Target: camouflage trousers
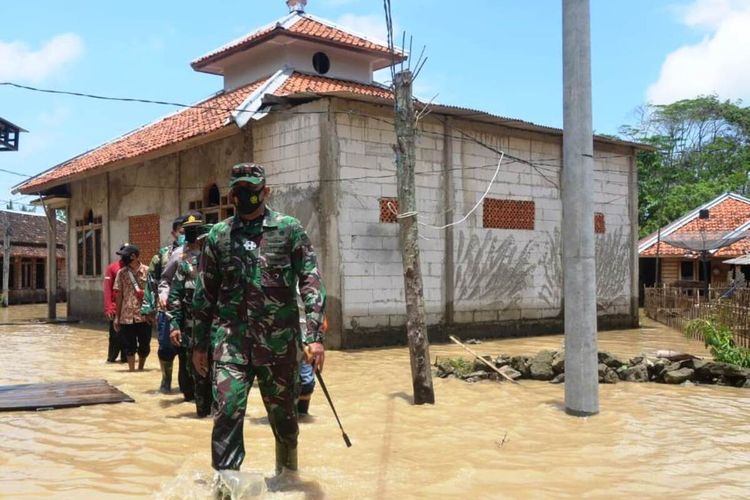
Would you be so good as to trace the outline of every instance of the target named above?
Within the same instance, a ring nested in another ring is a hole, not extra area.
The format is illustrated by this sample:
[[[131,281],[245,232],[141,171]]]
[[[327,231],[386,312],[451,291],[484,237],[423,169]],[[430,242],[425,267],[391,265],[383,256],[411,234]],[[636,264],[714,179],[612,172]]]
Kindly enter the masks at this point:
[[[208,353],[208,361],[209,371],[206,377],[201,376],[194,367],[192,360],[193,350],[190,346],[193,332],[192,327],[186,325],[182,329],[183,333],[180,350],[180,362],[184,359],[187,377],[189,378],[190,393],[191,397],[195,399],[196,411],[198,417],[204,417],[211,414],[211,410],[213,398],[212,393],[212,354],[210,349]],[[182,388],[182,379],[180,379],[180,384]],[[182,370],[179,375],[182,376]]]
[[[296,449],[299,431],[296,405],[300,390],[299,375],[299,367],[298,363],[266,366],[256,366],[230,363],[214,362],[214,372],[213,395],[216,403],[212,436],[212,467],[217,470],[233,469],[238,470],[245,457],[243,426],[247,403],[248,393],[256,377],[271,428],[277,443],[283,444],[289,448]]]
[[[193,348],[187,349],[188,355],[188,360],[191,376],[194,383],[194,393],[197,417],[204,417],[210,415],[213,401],[212,386],[212,376],[213,370],[211,369],[212,359],[212,354],[209,349],[208,355],[209,371],[206,377],[200,375],[195,368],[192,362]]]

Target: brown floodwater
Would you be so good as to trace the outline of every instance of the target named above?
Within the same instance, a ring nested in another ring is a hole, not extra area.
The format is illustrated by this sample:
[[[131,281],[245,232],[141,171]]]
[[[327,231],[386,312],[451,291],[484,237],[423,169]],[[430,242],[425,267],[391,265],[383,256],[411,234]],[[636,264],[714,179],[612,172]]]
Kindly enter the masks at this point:
[[[312,417],[301,423],[299,473],[264,482],[273,475],[273,440],[256,387],[252,390],[244,433],[248,452],[238,484],[247,499],[257,494],[264,498],[597,498],[629,495],[740,498],[750,496],[750,390],[723,387],[694,387],[628,383],[600,386],[601,415],[585,419],[567,416],[563,410],[564,386],[526,380],[517,385],[489,381],[470,384],[453,379],[435,379],[436,406],[412,406],[408,353],[404,347],[352,352],[329,352],[324,376],[354,447],[347,449],[319,388],[312,399]],[[99,326],[6,324],[45,315],[45,306],[16,306],[0,312],[0,385],[104,378],[134,398],[137,402],[37,412],[0,412],[0,495],[7,498],[53,497],[66,498],[211,498],[210,438],[211,421],[193,419],[194,407],[178,394],[161,395],[156,391],[160,378],[155,350],[143,373],[127,373],[122,365],[104,363],[108,335]],[[646,319],[642,329],[600,333],[600,348],[625,357],[666,348],[705,355],[703,345]],[[473,347],[481,353],[529,353],[562,345],[561,335],[487,342]],[[432,345],[432,357],[462,355],[457,346]]]

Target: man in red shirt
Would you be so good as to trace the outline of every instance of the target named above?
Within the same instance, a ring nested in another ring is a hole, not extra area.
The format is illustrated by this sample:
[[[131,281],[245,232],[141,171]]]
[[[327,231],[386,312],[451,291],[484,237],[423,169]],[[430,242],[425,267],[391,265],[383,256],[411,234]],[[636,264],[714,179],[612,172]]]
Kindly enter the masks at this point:
[[[118,354],[122,363],[127,361],[124,347],[121,341],[119,333],[114,328],[114,320],[117,308],[115,294],[113,288],[117,272],[122,268],[122,262],[118,260],[109,265],[106,270],[104,277],[104,284],[103,288],[104,294],[104,312],[105,316],[109,322],[109,345],[108,349],[107,362],[113,363],[117,361]],[[120,247],[121,251],[127,244]]]

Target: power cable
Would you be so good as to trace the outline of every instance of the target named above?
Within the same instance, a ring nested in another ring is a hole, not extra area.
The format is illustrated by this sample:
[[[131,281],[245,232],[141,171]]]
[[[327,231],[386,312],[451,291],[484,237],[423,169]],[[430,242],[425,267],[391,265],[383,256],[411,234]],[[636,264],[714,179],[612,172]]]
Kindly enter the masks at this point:
[[[417,130],[418,135],[446,138],[463,142],[476,144],[496,154],[531,167],[543,178],[553,186],[558,187],[557,183],[546,175],[543,171],[554,174],[560,171],[561,165],[542,162],[553,161],[561,162],[562,158],[548,158],[531,161],[501,151],[461,130],[457,129],[460,136],[425,130]],[[222,111],[226,112],[247,111],[241,109],[197,104],[193,105],[175,102],[137,98],[129,98],[106,96],[79,92],[45,89],[9,82],[0,82],[0,86],[8,86],[35,92],[66,95],[108,101],[133,102],[162,105],[169,105],[184,108],[191,108]],[[332,113],[364,117],[394,126],[394,122],[378,116],[353,110],[329,111],[294,111],[286,109],[268,110],[268,112],[287,114],[325,114]],[[394,176],[396,174],[390,174],[386,176],[368,176],[360,178],[337,179],[332,181],[381,178]],[[0,171],[28,178],[35,177],[30,175],[1,168]],[[597,158],[605,160],[612,158],[628,157],[631,155],[611,155]],[[386,9],[390,13],[390,0],[384,0]],[[422,103],[426,110],[431,103]],[[518,120],[508,119],[504,122],[517,122]],[[330,180],[321,180],[312,182],[327,182]],[[157,186],[141,186],[148,188]],[[392,45],[392,31],[390,37]],[[439,174],[443,170],[434,172]],[[302,184],[309,182],[302,180]],[[426,116],[429,112],[421,114]],[[464,170],[472,168],[467,166]],[[395,46],[393,52],[395,58]],[[458,168],[453,170],[463,170]]]
[[[3,168],[0,168],[0,171],[3,172],[15,175],[30,178],[34,176],[28,174],[17,172]]]

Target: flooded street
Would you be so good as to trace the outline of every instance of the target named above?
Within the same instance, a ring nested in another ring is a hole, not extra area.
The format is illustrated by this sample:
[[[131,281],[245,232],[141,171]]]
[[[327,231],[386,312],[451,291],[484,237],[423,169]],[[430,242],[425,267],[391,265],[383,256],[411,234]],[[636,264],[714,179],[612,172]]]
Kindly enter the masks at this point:
[[[411,381],[406,347],[353,352],[330,352],[327,357],[325,377],[343,424],[354,445],[347,449],[319,387],[314,394],[309,419],[301,423],[299,477],[283,478],[280,492],[262,494],[271,498],[600,498],[618,496],[660,497],[676,493],[689,497],[741,498],[750,495],[750,390],[721,387],[691,387],[629,383],[600,386],[601,415],[584,420],[563,414],[563,386],[527,380],[518,385],[489,382],[470,384],[454,379],[434,379],[437,405],[420,407],[410,405]],[[210,420],[195,420],[193,403],[183,403],[180,393],[163,396],[156,391],[160,380],[155,340],[144,373],[128,373],[124,365],[104,363],[108,335],[99,328],[79,325],[7,325],[20,319],[44,316],[45,306],[18,306],[0,312],[0,385],[103,378],[134,398],[137,402],[37,412],[0,413],[0,494],[4,497],[115,498],[138,497],[177,498],[210,498]],[[680,334],[644,319],[644,329],[600,333],[600,348],[625,357],[663,348],[705,355],[702,343],[683,339]],[[242,468],[249,485],[263,486],[259,478],[272,476],[274,447],[257,388],[252,389],[245,429],[247,457]],[[562,346],[561,335],[485,342],[475,347],[481,354],[523,354]],[[432,357],[464,355],[458,346],[431,346]]]

